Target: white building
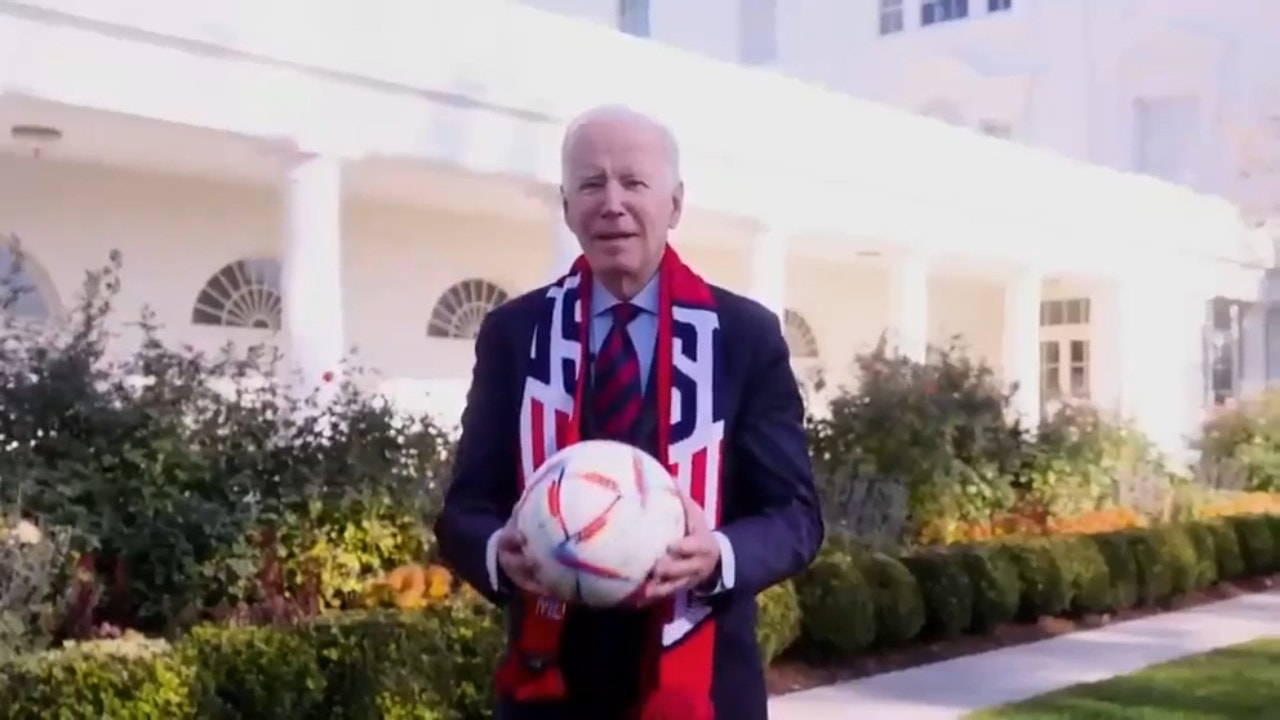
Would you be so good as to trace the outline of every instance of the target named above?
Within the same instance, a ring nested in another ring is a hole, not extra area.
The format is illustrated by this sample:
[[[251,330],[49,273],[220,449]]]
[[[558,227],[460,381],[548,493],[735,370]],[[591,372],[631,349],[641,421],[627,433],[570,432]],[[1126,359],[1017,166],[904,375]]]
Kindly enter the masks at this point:
[[[34,261],[29,278],[41,293],[29,312],[54,316],[72,301],[83,271],[116,247],[126,258],[122,320],[150,303],[173,339],[211,348],[224,342],[279,342],[311,379],[335,369],[349,346],[384,375],[386,389],[405,403],[456,414],[469,373],[476,320],[494,303],[537,286],[562,267],[574,247],[557,214],[558,145],[564,121],[591,104],[622,101],[667,119],[681,140],[690,207],[677,239],[681,252],[713,281],[756,297],[785,317],[799,367],[819,365],[837,382],[851,382],[849,360],[887,330],[910,355],[957,336],[1021,388],[1019,404],[1034,414],[1047,394],[1085,394],[1130,416],[1172,449],[1193,429],[1207,403],[1203,311],[1209,298],[1255,299],[1271,258],[1228,203],[1186,188],[1032,149],[825,90],[775,73],[732,65],[581,21],[501,0],[221,0],[0,0],[0,125],[12,135],[0,140],[0,231],[18,234]]]
[[[770,66],[788,75],[981,132],[1121,170],[1147,174],[1233,200],[1252,224],[1274,221],[1272,235],[1280,242],[1280,67],[1273,58],[1280,43],[1280,4],[1270,0],[1236,0],[1214,3],[1191,0],[881,0],[708,0],[523,0],[529,3],[735,63]],[[1208,311],[1212,394],[1219,400],[1255,390],[1267,381],[1280,381],[1280,282],[1270,282],[1262,304],[1217,297]]]

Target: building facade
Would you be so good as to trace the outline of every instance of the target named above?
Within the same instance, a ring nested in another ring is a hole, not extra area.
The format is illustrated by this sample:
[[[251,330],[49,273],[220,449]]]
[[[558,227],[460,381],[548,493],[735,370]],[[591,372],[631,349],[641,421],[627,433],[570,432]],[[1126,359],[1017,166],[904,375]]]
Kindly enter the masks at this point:
[[[1250,223],[1280,242],[1280,66],[1274,62],[1274,48],[1280,47],[1280,4],[1266,0],[1207,3],[1191,0],[869,0],[862,2],[827,0],[712,0],[702,3],[665,0],[523,0],[528,3],[716,58],[746,65],[766,65],[788,75],[965,128],[1119,170],[1145,174],[1231,200]],[[1218,403],[1280,380],[1280,304],[1265,298],[1256,303],[1217,298],[1205,310],[1210,394]],[[1280,298],[1280,286],[1268,287],[1267,298]]]
[[[851,359],[886,334],[909,356],[956,338],[1019,388],[1018,409],[1032,417],[1052,395],[1085,395],[1130,417],[1171,450],[1182,446],[1207,406],[1203,309],[1210,298],[1257,299],[1271,256],[1230,203],[1185,187],[1010,143],[759,69],[729,64],[516,2],[383,0],[173,2],[164,0],[26,0],[0,3],[0,124],[8,130],[0,160],[0,232],[19,236],[30,259],[27,279],[40,293],[20,311],[53,322],[73,301],[82,273],[117,248],[125,258],[120,347],[138,339],[126,322],[149,304],[171,339],[210,349],[226,342],[279,344],[308,383],[340,370],[350,348],[379,373],[378,386],[403,405],[456,418],[468,380],[477,323],[490,308],[560,273],[576,249],[557,212],[558,141],[568,118],[597,103],[624,102],[667,120],[680,140],[689,206],[674,243],[712,281],[756,298],[784,320],[798,371],[822,370],[835,385],[855,382]]]

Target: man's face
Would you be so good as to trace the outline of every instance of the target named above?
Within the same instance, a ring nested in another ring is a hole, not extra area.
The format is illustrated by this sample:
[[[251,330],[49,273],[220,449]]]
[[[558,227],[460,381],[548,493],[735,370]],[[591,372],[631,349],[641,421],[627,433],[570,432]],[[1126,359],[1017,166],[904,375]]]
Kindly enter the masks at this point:
[[[661,130],[635,118],[602,118],[589,121],[577,128],[567,149],[562,190],[566,222],[576,236],[593,271],[602,276],[629,280],[642,286],[655,270],[665,248],[669,229],[676,228],[681,212],[683,188],[675,179]]]

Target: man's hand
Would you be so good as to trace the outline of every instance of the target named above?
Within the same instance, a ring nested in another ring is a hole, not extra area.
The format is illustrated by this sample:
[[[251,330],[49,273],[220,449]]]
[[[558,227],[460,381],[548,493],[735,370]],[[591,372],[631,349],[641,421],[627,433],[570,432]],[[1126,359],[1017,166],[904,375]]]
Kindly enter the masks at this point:
[[[659,559],[652,572],[645,594],[645,602],[653,602],[670,597],[679,592],[699,586],[713,576],[720,564],[720,546],[707,525],[703,509],[686,496],[682,496],[686,515],[686,536],[669,547],[667,555]]]
[[[545,590],[538,581],[538,563],[526,552],[527,542],[525,536],[510,522],[500,531],[497,542],[497,561],[502,571],[510,581],[520,589],[533,594],[544,595]]]

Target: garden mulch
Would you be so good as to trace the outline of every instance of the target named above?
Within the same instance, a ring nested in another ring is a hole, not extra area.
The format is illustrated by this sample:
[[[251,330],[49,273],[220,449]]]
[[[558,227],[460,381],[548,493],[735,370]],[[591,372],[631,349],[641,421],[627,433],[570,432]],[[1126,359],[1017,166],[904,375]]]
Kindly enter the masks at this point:
[[[1185,609],[1253,593],[1264,592],[1280,584],[1280,574],[1217,585],[1206,590],[1185,595],[1161,606],[1133,609],[1107,615],[1090,615],[1076,618],[1044,617],[1033,623],[1012,623],[997,627],[992,633],[981,635],[967,635],[947,640],[919,641],[894,649],[877,652],[873,651],[836,664],[818,665],[784,655],[767,670],[767,679],[770,695],[779,695],[915,667],[932,663],[1038,641],[1074,632],[1092,629],[1167,612]]]

